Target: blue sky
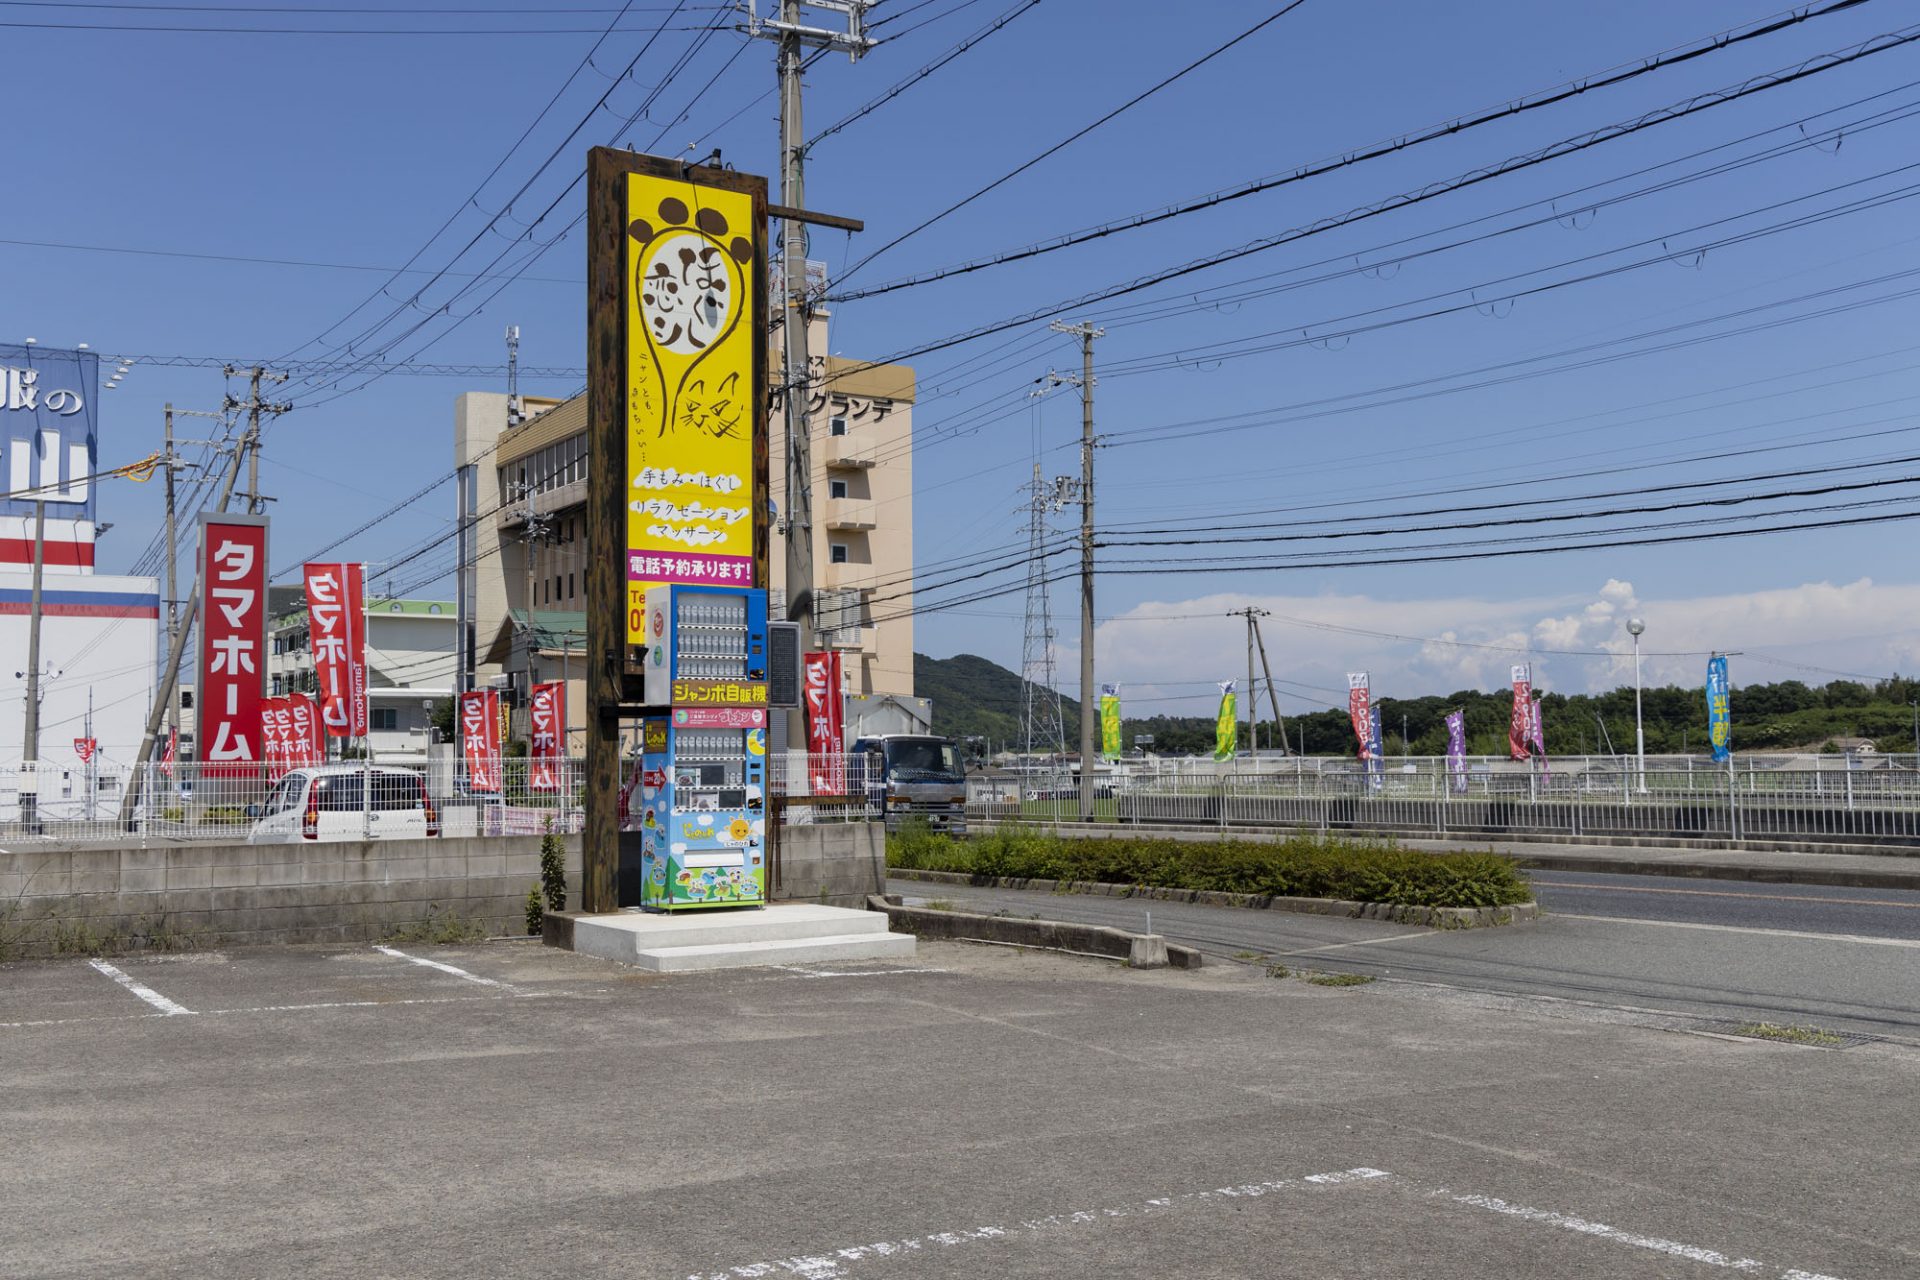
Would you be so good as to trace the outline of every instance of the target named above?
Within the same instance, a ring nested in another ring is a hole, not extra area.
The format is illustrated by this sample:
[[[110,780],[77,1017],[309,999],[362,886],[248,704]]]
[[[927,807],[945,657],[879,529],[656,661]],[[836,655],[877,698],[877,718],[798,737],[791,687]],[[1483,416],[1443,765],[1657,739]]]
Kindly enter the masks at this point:
[[[1099,321],[1100,522],[1194,527],[1334,515],[1423,524],[1408,511],[1822,468],[1916,453],[1914,300],[1896,300],[1580,369],[1444,395],[1361,396],[1685,323],[1698,336],[1900,292],[1899,279],[1800,304],[1769,304],[1920,267],[1905,189],[1920,128],[1920,47],[1905,48],[1065,318]],[[594,35],[390,37],[11,30],[6,95],[16,115],[1,239],[396,268],[453,216],[420,263],[438,268],[534,173],[666,14],[635,12],[471,205],[464,202],[580,61]],[[1342,671],[1368,665],[1384,694],[1503,683],[1510,648],[1624,650],[1623,614],[1647,612],[1655,677],[1695,680],[1705,648],[1745,648],[1745,680],[1911,670],[1920,654],[1909,523],[1758,538],[1456,563],[1217,574],[1194,566],[1100,580],[1100,675],[1127,683],[1134,709],[1200,710],[1207,683],[1241,668],[1242,629],[1224,610],[1251,601],[1275,610],[1268,643],[1298,708],[1335,699]],[[1307,3],[1258,35],[852,275],[848,287],[881,283],[1155,208],[1404,135],[1774,14],[1770,4]],[[860,256],[1071,133],[1272,11],[1266,6],[1043,3],[813,152],[809,203],[867,220],[867,233],[815,232],[812,251],[838,280]],[[1374,162],[1030,261],[833,308],[831,351],[873,359],[1445,180],[1900,28],[1912,11],[1878,0],[1853,11]],[[267,358],[351,333],[337,324],[387,278],[376,272],[3,245],[7,336],[126,354]],[[1074,343],[1037,325],[911,361],[921,370],[915,527],[921,561],[972,558],[1024,539],[1020,492],[1037,451],[1049,475],[1077,471],[1078,408],[1070,391],[1031,401],[1034,380],[1078,365]],[[262,484],[274,495],[274,565],[287,566],[448,468],[453,396],[499,380],[392,376],[336,401],[303,389],[269,434]],[[721,31],[669,80],[696,34],[668,30],[513,211],[531,222],[649,90],[666,86],[627,141],[662,152],[719,147],[739,169],[770,173],[776,156],[770,47]],[[429,318],[444,286],[411,314],[434,361],[498,363],[504,325],[519,324],[528,366],[584,364],[583,248],[569,234],[463,325]],[[856,65],[824,58],[808,77],[808,121],[829,124],[1016,5],[936,0],[892,25],[914,29]],[[225,389],[219,371],[138,365],[102,407],[102,459],[124,461],[158,446],[162,402],[211,410]],[[917,649],[1019,661],[1020,594],[919,618]],[[131,564],[158,521],[158,483],[102,494],[103,571]],[[453,500],[447,488],[342,550],[378,564],[445,529]],[[1535,665],[1547,686],[1573,690],[1623,679],[1617,659],[1545,655]],[[1551,214],[1771,148],[1782,154],[1575,216]],[[129,22],[144,14],[5,6],[0,20]],[[1699,245],[1852,203],[1879,205],[1699,253]],[[1316,550],[1307,545],[1113,550],[1111,559]],[[481,19],[307,16],[288,24],[440,25]],[[1510,291],[1650,259],[1656,262],[1506,303]],[[1900,496],[1892,487],[1748,508],[1774,511]],[[594,27],[608,14],[543,15],[502,24]],[[1528,221],[1539,224],[1386,266],[1386,260]],[[461,270],[517,249],[490,231]],[[533,232],[544,239],[580,211],[577,191]],[[1053,609],[1070,637],[1076,594],[1062,583]],[[1322,337],[1443,306],[1450,315]],[[1785,445],[1763,454],[1679,464],[1694,455]],[[691,5],[668,25],[706,23],[714,11]],[[1215,343],[1274,347],[1221,361]],[[1822,478],[1898,478],[1909,465]],[[1522,479],[1507,490],[1410,496]],[[673,117],[719,71],[686,120]],[[567,394],[565,377],[525,388]]]

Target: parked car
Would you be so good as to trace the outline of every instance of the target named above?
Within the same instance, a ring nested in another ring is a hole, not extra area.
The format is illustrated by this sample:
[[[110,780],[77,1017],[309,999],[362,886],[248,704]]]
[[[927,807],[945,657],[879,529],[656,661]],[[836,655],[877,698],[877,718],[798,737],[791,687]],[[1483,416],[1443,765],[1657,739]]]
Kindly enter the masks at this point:
[[[248,838],[249,843],[293,843],[304,840],[323,841],[438,837],[441,823],[422,774],[409,770],[344,764],[292,770],[276,783],[263,804],[247,806],[245,813],[255,821]],[[370,782],[371,805],[367,803]]]

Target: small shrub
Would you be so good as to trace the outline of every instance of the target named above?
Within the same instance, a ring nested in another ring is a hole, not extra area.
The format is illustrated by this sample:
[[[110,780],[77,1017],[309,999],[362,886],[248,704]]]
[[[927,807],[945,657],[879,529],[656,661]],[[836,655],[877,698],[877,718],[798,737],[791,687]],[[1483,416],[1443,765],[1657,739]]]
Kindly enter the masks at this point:
[[[99,930],[84,919],[54,921],[48,940],[54,955],[98,956],[125,949],[125,937],[117,932]]]
[[[1797,1044],[1825,1047],[1836,1047],[1847,1043],[1844,1037],[1815,1027],[1781,1025],[1765,1022],[1744,1023],[1736,1028],[1734,1034],[1743,1036]]]
[[[442,945],[484,940],[487,935],[485,927],[479,921],[462,916],[452,908],[429,904],[427,916],[419,920],[396,926],[389,931],[388,940],[393,942],[437,944]]]
[[[1372,976],[1350,973],[1317,973],[1304,976],[1305,981],[1315,985],[1330,987],[1343,987],[1363,985],[1375,981]]]
[[[529,889],[525,904],[525,918],[526,930],[529,936],[538,936],[542,934],[544,912],[540,886],[537,884]]]
[[[1290,971],[1285,965],[1273,964],[1266,967],[1266,977],[1277,979],[1283,979],[1289,977]]]
[[[566,910],[567,890],[565,878],[565,847],[563,838],[552,830],[552,823],[549,819],[546,834],[542,837],[540,855],[540,886],[544,894],[546,909],[557,912]],[[529,932],[539,932],[536,928]]]
[[[1186,843],[1145,834],[1111,839],[1073,839],[1010,824],[966,839],[909,828],[888,837],[889,866],[983,876],[1097,882],[1270,896],[1291,896],[1430,907],[1495,907],[1530,901],[1532,892],[1512,860],[1489,852],[1429,853],[1404,849],[1389,842],[1299,835],[1269,842]]]

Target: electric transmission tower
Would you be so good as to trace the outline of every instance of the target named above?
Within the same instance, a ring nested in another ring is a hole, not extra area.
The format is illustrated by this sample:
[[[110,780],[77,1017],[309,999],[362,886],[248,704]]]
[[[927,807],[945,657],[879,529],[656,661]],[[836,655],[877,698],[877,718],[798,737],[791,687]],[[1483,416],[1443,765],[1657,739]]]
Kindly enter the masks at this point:
[[[1038,746],[1057,761],[1066,751],[1061,697],[1057,684],[1046,566],[1047,516],[1065,507],[1067,500],[1062,480],[1043,482],[1040,468],[1036,463],[1029,493],[1029,550],[1022,666],[1023,701],[1022,726],[1025,753],[1030,759]]]

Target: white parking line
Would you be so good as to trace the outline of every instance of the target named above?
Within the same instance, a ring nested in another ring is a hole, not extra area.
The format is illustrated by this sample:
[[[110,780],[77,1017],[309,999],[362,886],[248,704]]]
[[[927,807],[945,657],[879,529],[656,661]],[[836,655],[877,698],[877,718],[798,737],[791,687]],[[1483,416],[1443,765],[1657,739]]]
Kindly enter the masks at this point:
[[[510,992],[516,991],[510,984],[478,975],[446,963],[410,954],[385,945],[375,945],[373,949],[383,954],[452,975],[470,982]]]
[[[1445,1196],[1453,1202],[1524,1220],[1553,1226],[1632,1247],[1683,1258],[1710,1266],[1752,1274],[1769,1271],[1765,1264],[1750,1258],[1730,1256],[1714,1250],[1633,1232],[1568,1214],[1515,1204],[1493,1197],[1436,1190],[1430,1194]],[[1836,1277],[1789,1268],[1772,1272],[1781,1280],[1840,1280]]]
[[[937,968],[897,968],[855,971],[839,971],[814,969],[785,965],[776,965],[767,967],[786,973],[812,978],[844,978],[899,975],[903,974],[944,973],[949,970]]]
[[[191,1015],[193,1011],[169,999],[137,981],[120,969],[100,959],[89,960],[91,967],[111,979],[131,993],[168,1016]]]
[[[1333,944],[1328,944],[1274,953],[1275,957],[1297,956],[1353,947],[1384,944],[1421,937],[1429,936],[1436,931],[1429,929],[1400,934]]]
[[[1307,1186],[1334,1186],[1389,1177],[1384,1171],[1364,1167],[1297,1178],[1273,1180],[1177,1194],[1114,1207],[1053,1214],[1004,1226],[977,1226],[905,1239],[844,1247],[824,1252],[742,1264],[718,1271],[693,1273],[687,1280],[727,1280],[784,1275],[810,1280],[838,1280],[847,1264],[911,1253],[923,1253],[990,1240],[1000,1240],[1115,1219],[1130,1218],[1165,1212],[1183,1205],[1225,1199],[1250,1198]]]

